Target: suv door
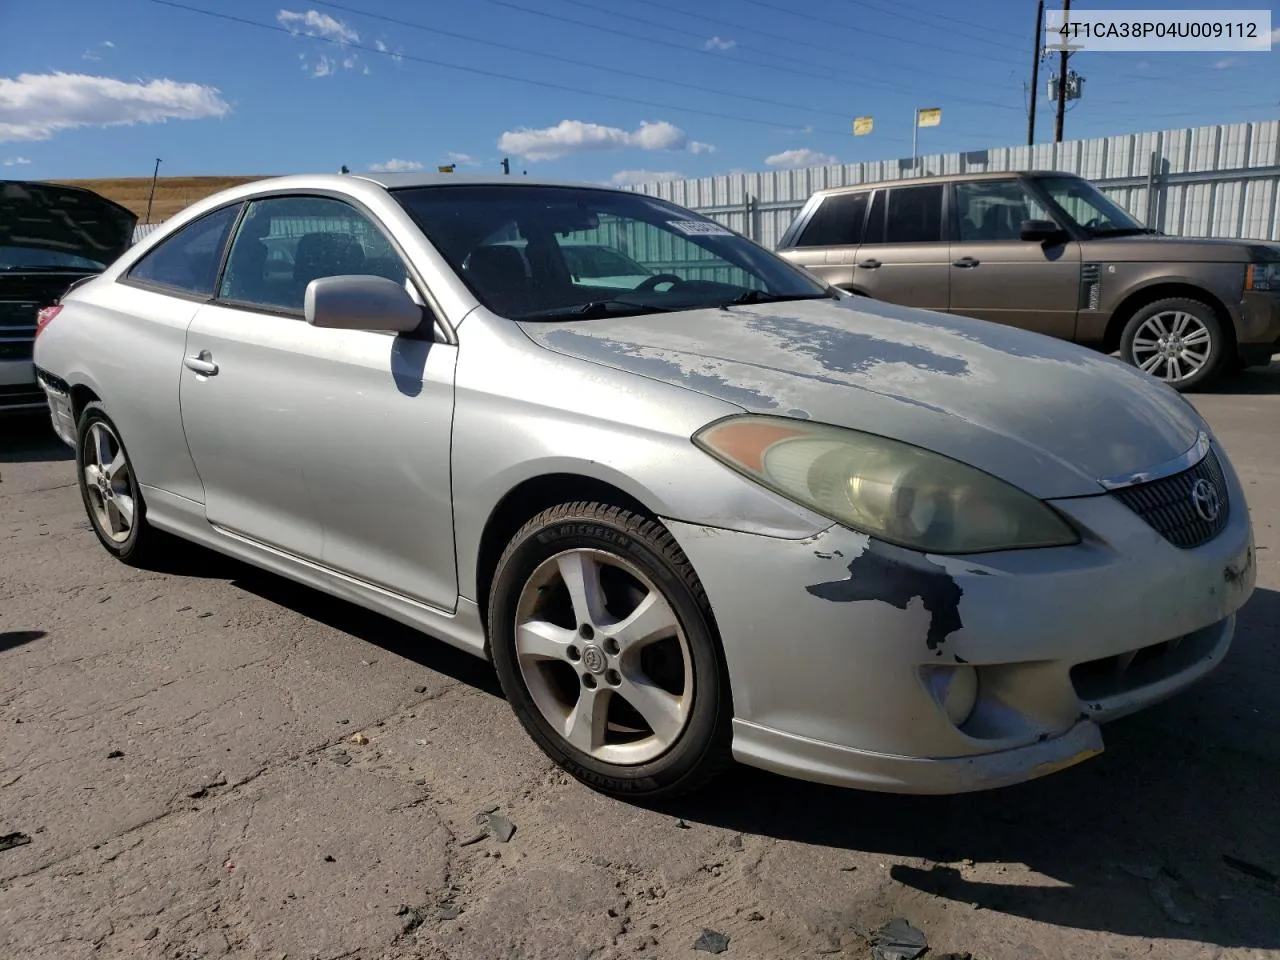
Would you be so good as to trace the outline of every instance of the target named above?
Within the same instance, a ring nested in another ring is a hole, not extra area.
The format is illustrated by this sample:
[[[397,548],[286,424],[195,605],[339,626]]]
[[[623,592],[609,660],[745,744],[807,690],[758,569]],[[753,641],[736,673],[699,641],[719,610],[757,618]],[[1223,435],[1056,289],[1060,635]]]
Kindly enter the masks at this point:
[[[948,307],[950,274],[948,243],[943,231],[944,188],[941,183],[878,188],[874,194],[862,243],[857,252],[852,287],[876,299],[939,311]]]
[[[787,258],[827,282],[837,286],[850,287],[853,282],[853,267],[862,238],[871,191],[858,192],[831,194],[823,197],[802,228]]]
[[[450,443],[456,346],[432,340],[430,316],[424,309],[425,336],[316,328],[303,320],[303,296],[310,280],[336,275],[377,274],[405,283],[421,302],[403,258],[373,219],[343,200],[317,196],[280,196],[251,201],[232,241],[215,302],[199,310],[188,330],[181,399],[186,436],[206,490],[205,512],[211,524],[368,583],[452,611],[457,601],[450,474]]]
[[[954,238],[951,248],[950,312],[1006,324],[1065,339],[1074,339],[1080,292],[1081,249],[1078,243],[1067,238],[1055,243],[1024,241],[1019,237],[1022,220],[1054,220],[1049,211],[1027,189],[1020,179],[1008,179],[961,181],[953,184]]]

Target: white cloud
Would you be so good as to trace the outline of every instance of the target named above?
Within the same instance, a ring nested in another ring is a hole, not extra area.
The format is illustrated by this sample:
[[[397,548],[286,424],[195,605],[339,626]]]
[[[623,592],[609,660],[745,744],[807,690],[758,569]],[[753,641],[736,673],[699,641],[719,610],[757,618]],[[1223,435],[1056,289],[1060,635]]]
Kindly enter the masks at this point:
[[[215,87],[160,78],[147,82],[128,82],[106,77],[57,72],[49,74],[21,74],[15,78],[0,77],[0,141],[46,140],[63,130],[89,126],[98,127],[164,122],[171,119],[197,119],[225,116],[232,109]]]
[[[280,9],[276,16],[277,22],[296,34],[300,33],[314,37],[320,37],[341,42],[359,42],[359,34],[343,22],[313,9],[303,13]]]
[[[81,54],[81,58],[87,61],[100,61],[101,57],[95,53],[88,50]]]
[[[655,182],[666,182],[685,179],[684,174],[673,171],[650,171],[642,170],[622,170],[614,174],[609,181],[614,185],[621,186],[641,184]]]
[[[1229,57],[1218,61],[1212,65],[1215,70],[1223,70],[1228,69],[1237,63],[1237,59],[1233,57]]]
[[[799,148],[781,152],[767,157],[764,162],[769,166],[793,168],[834,164],[838,162],[836,157],[807,148]]]
[[[20,156],[16,157],[6,158],[3,162],[3,166],[27,165],[31,163],[30,159]]]
[[[352,69],[358,64],[355,56],[345,58],[342,65],[346,69]]]
[[[385,162],[370,164],[368,169],[373,172],[406,172],[415,171],[423,169],[423,164],[419,162],[410,160],[402,160],[393,158]]]
[[[643,121],[635,131],[575,120],[563,120],[555,126],[538,129],[523,128],[504,132],[498,140],[498,149],[532,161],[551,160],[578,153],[606,151],[629,148],[648,150],[686,151],[698,154],[714,152],[715,146],[690,140],[684,131],[666,121],[651,122]]]
[[[102,46],[108,48],[115,48],[115,43],[109,40],[104,40],[106,41],[102,41]]]
[[[464,165],[477,166],[482,162],[475,157],[465,153],[451,151],[446,154],[450,162]]]
[[[312,70],[310,74],[312,78],[322,78],[332,74],[336,65],[335,62],[326,56],[322,55]]]
[[[727,51],[737,46],[737,41],[732,39],[722,38],[718,36],[714,36],[704,43],[704,49],[710,51]]]
[[[375,48],[380,52],[386,52],[388,48],[386,44],[381,40],[375,40]]]

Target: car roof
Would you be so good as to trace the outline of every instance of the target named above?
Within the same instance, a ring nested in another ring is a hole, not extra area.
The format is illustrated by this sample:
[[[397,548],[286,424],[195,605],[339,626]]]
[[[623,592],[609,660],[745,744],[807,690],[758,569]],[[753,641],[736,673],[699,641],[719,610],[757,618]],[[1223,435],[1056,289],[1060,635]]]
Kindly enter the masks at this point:
[[[961,181],[1014,179],[1024,177],[1059,176],[1077,177],[1078,175],[1065,171],[1043,170],[1014,170],[1010,171],[991,171],[907,177],[890,180],[872,181],[844,186],[824,188],[814,191],[814,195],[828,195],[864,191],[879,188],[913,185],[928,185]]]
[[[525,176],[513,176],[497,174],[450,174],[419,172],[387,173],[363,172],[336,176],[341,177],[355,177],[376,183],[387,189],[396,189],[433,186],[446,186],[454,184],[485,185],[546,186],[588,188],[622,192],[611,186],[584,182]]]

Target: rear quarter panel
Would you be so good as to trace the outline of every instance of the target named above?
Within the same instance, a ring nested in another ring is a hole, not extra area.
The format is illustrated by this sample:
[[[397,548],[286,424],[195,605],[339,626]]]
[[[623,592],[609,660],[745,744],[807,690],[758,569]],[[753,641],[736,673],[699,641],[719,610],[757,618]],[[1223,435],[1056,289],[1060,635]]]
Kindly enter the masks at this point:
[[[77,387],[87,388],[101,400],[127,448],[139,482],[194,500],[203,501],[203,490],[188,451],[182,427],[178,390],[187,327],[197,308],[197,303],[99,278],[79,288],[66,298],[63,310],[45,330],[36,343],[36,364]]]

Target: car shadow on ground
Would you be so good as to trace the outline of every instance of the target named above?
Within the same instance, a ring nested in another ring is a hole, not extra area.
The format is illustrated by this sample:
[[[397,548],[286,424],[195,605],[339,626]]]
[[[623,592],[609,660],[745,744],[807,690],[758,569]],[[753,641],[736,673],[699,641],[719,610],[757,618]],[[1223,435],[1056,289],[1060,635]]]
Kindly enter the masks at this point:
[[[27,463],[64,461],[74,459],[74,452],[55,435],[47,412],[42,411],[36,414],[0,414],[0,463]]]
[[[1206,394],[1227,396],[1244,395],[1271,395],[1280,394],[1280,362],[1272,362],[1269,366],[1252,368],[1242,371],[1226,374],[1214,383],[1209,384],[1202,392]]]
[[[1205,739],[1183,728],[1188,692],[1161,707],[1103,728],[1108,752],[1075,768],[1013,788],[949,797],[913,797],[859,792],[794,781],[744,768],[736,769],[701,794],[664,806],[664,811],[689,821],[783,840],[928,861],[924,867],[896,865],[891,873],[896,882],[952,901],[1056,925],[1148,938],[1169,937],[1257,949],[1280,949],[1280,830],[1280,798],[1273,761],[1248,753],[1252,735],[1269,735],[1280,723],[1280,709],[1273,696],[1256,696],[1267,712],[1240,715],[1230,743]],[[1280,619],[1280,592],[1259,588],[1240,616],[1241,633],[1266,642]],[[1024,865],[1037,875],[1012,882],[972,881],[966,859],[979,866]],[[1246,682],[1271,686],[1275,673],[1242,671]],[[1230,710],[1233,692],[1212,699],[1213,709]]]
[[[172,544],[161,562],[150,565],[154,571],[179,576],[226,580],[236,587],[378,647],[388,652],[497,697],[502,695],[496,676],[488,662],[387,617],[193,543],[168,538]]]

